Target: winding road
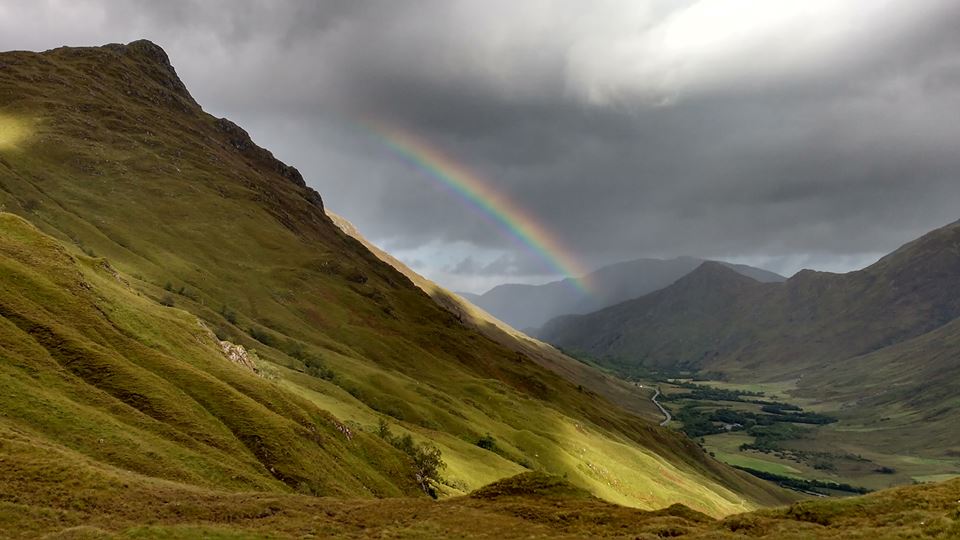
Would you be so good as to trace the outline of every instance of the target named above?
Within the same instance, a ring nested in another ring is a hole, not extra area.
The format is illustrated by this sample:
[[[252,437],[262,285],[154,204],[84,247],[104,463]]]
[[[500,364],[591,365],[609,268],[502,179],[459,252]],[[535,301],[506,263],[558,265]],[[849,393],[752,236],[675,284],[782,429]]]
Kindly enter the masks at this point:
[[[660,421],[660,426],[666,426],[672,419],[672,414],[656,400],[661,394],[660,389],[658,386],[654,395],[651,400],[658,408],[661,411],[665,418],[661,423]]]

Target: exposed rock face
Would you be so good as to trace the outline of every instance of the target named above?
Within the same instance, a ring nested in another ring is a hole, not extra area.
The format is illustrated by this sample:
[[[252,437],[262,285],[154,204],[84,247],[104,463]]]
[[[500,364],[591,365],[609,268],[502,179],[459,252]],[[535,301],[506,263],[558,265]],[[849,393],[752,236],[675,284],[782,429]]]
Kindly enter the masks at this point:
[[[333,420],[333,423],[336,429],[340,432],[349,440],[353,440],[354,434],[352,430],[346,425],[336,421],[337,420]]]
[[[222,351],[227,358],[234,363],[249,370],[260,376],[260,371],[253,361],[245,348],[241,345],[234,344],[228,341],[218,341]]]
[[[322,198],[316,191],[307,186],[301,173],[294,167],[286,164],[274,157],[271,152],[255,144],[252,140],[247,131],[226,118],[218,118],[215,123],[216,127],[227,136],[229,145],[236,151],[250,159],[260,162],[276,172],[283,177],[306,190],[305,198],[319,208],[323,208]]]

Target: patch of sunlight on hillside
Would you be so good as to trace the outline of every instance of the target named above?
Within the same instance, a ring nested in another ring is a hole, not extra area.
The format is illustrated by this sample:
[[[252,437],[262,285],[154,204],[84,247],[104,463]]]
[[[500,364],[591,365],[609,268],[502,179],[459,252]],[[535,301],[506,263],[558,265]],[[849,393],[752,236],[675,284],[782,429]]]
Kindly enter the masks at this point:
[[[550,408],[526,402],[522,407],[530,425],[542,426],[541,430],[516,429],[501,421],[489,417],[452,399],[461,415],[480,433],[492,434],[502,450],[525,459],[530,468],[565,476],[572,483],[607,501],[648,510],[658,509],[679,502],[716,517],[752,510],[756,507],[727,489],[684,471],[667,461],[631,443],[570,418]],[[419,442],[427,441],[441,449],[447,468],[442,473],[448,485],[460,492],[471,491],[491,482],[524,472],[524,467],[495,453],[483,450],[475,444],[436,430],[420,429],[391,420],[390,427],[396,435],[410,434]],[[291,378],[293,373],[282,370],[277,373],[282,386],[312,401],[342,420],[373,433],[379,419],[385,417],[345,391],[328,383],[317,383],[314,390]],[[344,378],[360,380],[368,379],[373,373],[367,365],[345,356],[337,356],[336,364]],[[476,387],[472,395],[503,415],[504,404],[496,404],[496,392],[481,398],[483,387]],[[409,382],[404,376],[392,373],[379,375],[389,378],[391,387],[401,388]],[[404,399],[414,405],[423,397],[415,394],[405,395]]]
[[[28,138],[32,131],[29,121],[24,119],[4,114],[0,114],[0,150],[8,150],[17,148],[18,144]]]
[[[566,423],[562,425],[563,456],[557,456],[566,461],[568,472],[568,480],[575,484],[586,488],[603,499],[625,505],[650,510],[665,507],[676,502],[680,502],[716,517],[752,510],[756,507],[736,494],[718,485],[704,485],[703,479],[692,476],[659,457],[635,446],[615,440],[588,427],[575,423]]]
[[[390,429],[396,436],[411,435],[418,442],[428,441],[440,449],[447,467],[442,474],[448,486],[464,493],[478,488],[489,483],[526,471],[525,468],[494,453],[482,449],[471,442],[464,441],[440,431],[430,430],[416,431],[408,429],[398,422],[389,421]],[[349,424],[353,423],[370,432],[375,431],[378,421],[385,416],[375,411],[343,390],[330,385],[329,393],[321,393],[302,386],[293,381],[286,379],[279,382],[282,386],[310,400]],[[501,430],[509,430],[507,426],[486,425],[483,429],[501,434]],[[337,363],[344,372],[345,363]],[[364,369],[360,366],[353,366],[354,370]],[[398,384],[402,378],[398,376]],[[478,418],[478,424],[483,420]]]
[[[478,433],[493,434],[500,449],[523,460],[529,468],[563,476],[572,483],[607,501],[648,510],[658,509],[679,502],[716,517],[753,510],[755,506],[729,490],[682,469],[633,443],[566,416],[553,409],[529,401],[522,404],[500,402],[500,393],[478,385],[462,391],[494,412],[491,416],[450,396],[447,403]],[[443,474],[449,486],[460,492],[472,491],[485,484],[523,472],[525,468],[518,463],[482,449],[472,442],[436,430],[416,428],[398,421],[389,421],[392,431],[398,435],[410,434],[419,442],[428,441],[442,450],[447,467]],[[277,374],[282,386],[312,401],[342,420],[372,433],[383,414],[373,410],[349,393],[329,383],[297,378],[294,372],[279,370]],[[430,407],[430,398],[415,392],[403,392],[399,390],[414,383],[400,374],[377,372],[361,361],[328,351],[344,380],[369,381],[376,373],[412,407]],[[541,429],[517,429],[505,420],[509,417],[508,409],[522,409],[526,426],[539,426]]]

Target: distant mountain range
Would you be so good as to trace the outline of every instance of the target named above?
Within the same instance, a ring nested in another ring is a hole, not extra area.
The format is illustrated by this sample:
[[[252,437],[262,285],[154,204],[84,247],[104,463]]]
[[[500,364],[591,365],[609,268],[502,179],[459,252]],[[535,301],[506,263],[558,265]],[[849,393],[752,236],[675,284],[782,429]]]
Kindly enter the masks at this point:
[[[804,270],[782,283],[762,283],[710,261],[665,289],[588,314],[562,316],[548,322],[539,333],[540,338],[626,374],[652,370],[668,373],[683,370],[733,381],[795,381],[799,393],[829,401],[832,407],[863,419],[892,418],[884,431],[887,445],[892,439],[914,451],[940,449],[950,455],[960,450],[953,424],[960,406],[957,401],[960,354],[960,221],[921,236],[863,270],[842,274]]]
[[[457,293],[513,327],[533,333],[547,321],[560,315],[589,313],[620,302],[639,297],[668,286],[704,263],[704,259],[688,257],[669,259],[644,258],[610,265],[599,269],[589,274],[583,281],[591,284],[592,290],[588,293],[581,290],[569,279],[540,285],[506,284],[498,286],[483,294]],[[787,278],[769,271],[745,265],[720,262],[725,266],[736,272],[762,282],[781,282]]]
[[[559,317],[545,326],[540,334],[551,342],[577,349],[598,357],[610,356],[645,365],[776,374],[800,373],[819,363],[866,354],[934,330],[960,316],[960,223],[954,223],[908,244],[863,270],[842,274],[804,270],[782,283],[763,283],[716,263],[707,262],[665,289],[585,315]]]

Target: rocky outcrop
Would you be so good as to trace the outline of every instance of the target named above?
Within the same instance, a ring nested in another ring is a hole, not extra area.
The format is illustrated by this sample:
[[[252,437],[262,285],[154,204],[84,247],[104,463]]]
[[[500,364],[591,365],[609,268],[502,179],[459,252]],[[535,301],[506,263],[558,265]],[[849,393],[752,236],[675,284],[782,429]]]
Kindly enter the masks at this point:
[[[228,341],[219,341],[220,348],[227,359],[236,364],[255,373],[260,376],[260,371],[251,357],[251,354],[241,345],[234,344]]]
[[[271,152],[255,144],[246,130],[226,118],[218,118],[215,123],[217,129],[227,136],[227,142],[233,149],[248,158],[263,164],[284,178],[305,189],[304,197],[311,203],[321,209],[323,208],[322,198],[316,191],[307,186],[301,173],[294,167],[286,164],[274,157]]]

